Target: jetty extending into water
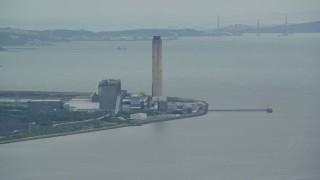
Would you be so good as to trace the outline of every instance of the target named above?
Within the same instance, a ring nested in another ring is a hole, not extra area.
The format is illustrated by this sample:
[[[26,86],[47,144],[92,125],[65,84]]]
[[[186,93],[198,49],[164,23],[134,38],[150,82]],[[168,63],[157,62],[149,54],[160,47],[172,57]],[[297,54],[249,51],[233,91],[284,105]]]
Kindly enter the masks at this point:
[[[208,109],[208,112],[263,112],[272,113],[273,111],[272,107],[268,105],[264,108],[258,109],[251,108],[245,109],[247,108],[235,109]]]

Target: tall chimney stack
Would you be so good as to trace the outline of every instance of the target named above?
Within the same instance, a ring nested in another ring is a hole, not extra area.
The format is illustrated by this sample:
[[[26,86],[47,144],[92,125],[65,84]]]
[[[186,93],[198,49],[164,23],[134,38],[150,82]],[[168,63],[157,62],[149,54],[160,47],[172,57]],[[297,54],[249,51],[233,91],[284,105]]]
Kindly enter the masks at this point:
[[[160,36],[155,36],[153,37],[152,46],[152,96],[154,97],[158,97],[162,96],[162,41]]]

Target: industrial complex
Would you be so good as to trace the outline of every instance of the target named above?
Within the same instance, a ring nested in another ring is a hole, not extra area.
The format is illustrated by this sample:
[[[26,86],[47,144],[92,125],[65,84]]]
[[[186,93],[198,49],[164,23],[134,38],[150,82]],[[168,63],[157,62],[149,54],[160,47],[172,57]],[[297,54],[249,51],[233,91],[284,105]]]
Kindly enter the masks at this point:
[[[264,109],[222,109],[208,110],[208,105],[203,101],[189,100],[178,98],[167,97],[163,95],[162,68],[162,40],[160,36],[154,36],[152,40],[152,95],[147,95],[143,92],[131,93],[126,90],[121,89],[121,80],[117,79],[107,79],[101,80],[98,84],[98,92],[92,93],[90,98],[74,98],[67,102],[64,102],[60,100],[32,100],[28,101],[28,106],[30,109],[42,111],[64,110],[77,111],[103,111],[108,112],[110,116],[114,117],[121,111],[129,111],[133,113],[138,113],[145,110],[151,110],[159,114],[165,114],[184,115],[189,114],[205,113],[208,111],[229,111],[265,111],[269,113],[274,112],[269,104]]]
[[[15,117],[19,122],[15,124],[5,122],[2,126],[6,128],[7,137],[0,139],[0,143],[6,143],[33,139],[42,138],[101,130],[146,124],[156,122],[200,116],[207,114],[207,112],[234,112],[243,111],[241,112],[261,111],[270,113],[274,112],[269,105],[262,109],[208,109],[208,104],[204,101],[182,98],[164,96],[163,90],[162,71],[162,40],[160,36],[154,36],[152,42],[152,84],[149,85],[152,90],[152,95],[148,95],[142,92],[129,92],[121,88],[121,79],[103,79],[97,85],[97,92],[89,93],[74,93],[70,94],[66,93],[57,93],[51,92],[51,96],[47,92],[47,96],[38,93],[34,94],[29,92],[30,97],[38,97],[38,99],[28,100],[26,102],[28,108],[24,111],[20,109],[11,109],[7,111],[10,113],[7,118]],[[26,115],[22,121],[19,119],[22,112]],[[27,124],[25,121],[27,116],[29,119]],[[14,134],[20,132],[19,137]],[[48,99],[43,97],[52,97],[54,98]],[[43,119],[42,115],[47,115]]]
[[[152,42],[152,96],[147,95],[143,92],[137,93],[130,93],[126,90],[121,90],[121,81],[116,79],[108,79],[100,81],[98,87],[98,93],[93,93],[91,96],[91,102],[99,102],[99,110],[107,110],[112,112],[116,115],[120,110],[131,111],[148,110],[152,110],[156,111],[160,113],[180,113],[178,114],[197,112],[200,106],[196,106],[195,104],[190,105],[174,102],[169,102],[167,97],[163,96],[162,79],[162,41],[160,36],[154,36]]]
[[[199,102],[191,101],[182,103],[172,98],[168,98],[163,95],[162,68],[162,40],[160,36],[154,36],[152,40],[152,95],[147,95],[142,92],[134,93],[130,93],[126,90],[121,89],[121,80],[117,79],[107,79],[101,80],[98,84],[98,91],[91,94],[90,100],[81,98],[76,98],[66,102],[59,100],[32,100],[28,101],[28,107],[34,110],[45,111],[61,110],[80,111],[105,111],[109,113],[113,116],[117,115],[119,111],[131,111],[137,114],[132,116],[133,119],[140,117],[146,118],[146,115],[138,112],[145,110],[150,110],[162,114],[173,114],[177,115],[197,113],[202,110],[205,105],[204,102]]]

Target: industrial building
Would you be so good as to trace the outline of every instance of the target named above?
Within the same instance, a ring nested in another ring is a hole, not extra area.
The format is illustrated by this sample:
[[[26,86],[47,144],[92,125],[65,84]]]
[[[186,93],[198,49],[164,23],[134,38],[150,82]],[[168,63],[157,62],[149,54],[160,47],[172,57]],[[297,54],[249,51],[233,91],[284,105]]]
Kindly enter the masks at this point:
[[[152,96],[158,96],[158,97],[163,95],[162,92],[162,41],[160,36],[154,36],[152,42]]]
[[[33,110],[40,111],[53,111],[66,109],[65,102],[64,102],[60,100],[29,100],[27,103],[29,108]]]
[[[99,102],[99,96],[96,92],[92,94],[91,95],[91,101],[94,102]]]
[[[100,81],[98,86],[99,104],[99,109],[104,110],[115,110],[120,107],[117,107],[116,104],[119,106],[120,106],[121,85],[121,80],[109,79],[108,80],[104,80]],[[118,104],[117,102],[118,100]]]
[[[139,110],[143,109],[143,103],[140,96],[137,94],[132,94],[132,96],[130,98],[130,110]]]
[[[163,100],[159,101],[158,102],[158,111],[161,112],[167,112],[168,110],[168,102],[166,101],[161,101]]]
[[[142,91],[141,93],[137,94],[127,94],[122,100],[122,109],[125,110],[140,110],[145,109],[150,107],[150,96],[145,95]]]

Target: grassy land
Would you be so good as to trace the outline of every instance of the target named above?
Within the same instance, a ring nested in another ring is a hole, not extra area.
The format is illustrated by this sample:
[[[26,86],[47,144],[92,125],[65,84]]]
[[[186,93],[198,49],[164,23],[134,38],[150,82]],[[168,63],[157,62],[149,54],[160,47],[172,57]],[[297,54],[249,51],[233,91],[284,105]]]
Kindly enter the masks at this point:
[[[65,133],[71,134],[74,132],[79,132],[83,131],[83,132],[92,130],[111,127],[119,125],[118,123],[108,123],[104,121],[98,120],[97,120],[90,122],[86,122],[74,124],[63,125],[54,127],[50,126],[37,126],[37,125],[32,127],[31,130],[25,129],[27,130],[21,130],[17,132],[8,134],[0,138],[0,143],[5,141],[12,140],[16,140],[35,137],[44,136],[57,135]]]
[[[47,112],[35,111],[28,109],[26,103],[20,102],[18,105],[14,102],[0,102],[0,143],[5,141],[22,139],[40,136],[48,136],[56,134],[63,134],[77,132],[88,131],[96,129],[110,128],[115,127],[120,125],[124,125],[128,123],[126,120],[120,120],[116,118],[105,118],[102,120],[96,120],[88,122],[79,122],[72,124],[65,124],[57,126],[52,126],[55,124],[80,121],[97,118],[109,113],[104,111],[89,112],[79,111],[51,111]],[[9,98],[13,99],[17,98],[32,99],[58,99],[66,101],[79,96],[89,96],[91,93],[67,92],[54,92],[32,91],[0,91],[0,98]],[[121,115],[126,118],[131,115],[123,112]]]
[[[25,107],[18,107],[13,105],[11,106],[0,106],[0,143],[11,141],[21,140],[30,138],[31,140],[35,137],[50,137],[58,135],[64,135],[83,132],[87,132],[125,126],[129,125],[132,122],[129,119],[131,113],[139,113],[136,111],[122,111],[117,115],[124,118],[116,118],[106,117],[100,121],[95,118],[101,117],[109,113],[104,111],[89,112],[83,111],[50,111],[46,112],[40,111],[33,111]],[[147,111],[138,111],[143,113],[147,113],[149,117],[155,117],[157,114],[153,111],[145,110]],[[53,125],[62,123],[66,123],[66,122],[71,124],[65,124],[54,126]],[[92,121],[85,121],[84,120],[92,119]],[[77,123],[69,123],[71,122],[75,122]],[[79,121],[84,121],[84,122],[78,122]]]
[[[77,131],[97,128],[108,127],[118,123],[117,122],[109,123],[110,120],[106,118],[102,120],[96,120],[89,122],[78,123],[72,124],[68,124],[54,127],[53,125],[59,123],[80,121],[84,120],[93,119],[100,117],[107,113],[103,111],[90,112],[76,111],[78,112],[67,111],[51,111],[47,112],[33,111],[29,109],[24,107],[4,106],[0,106],[0,141],[8,140],[17,139],[35,136]],[[121,123],[126,123],[122,121]]]
[[[54,92],[36,91],[0,91],[0,98],[16,98],[35,99],[54,99],[69,100],[75,97],[80,96],[90,96],[90,93],[84,92]]]

